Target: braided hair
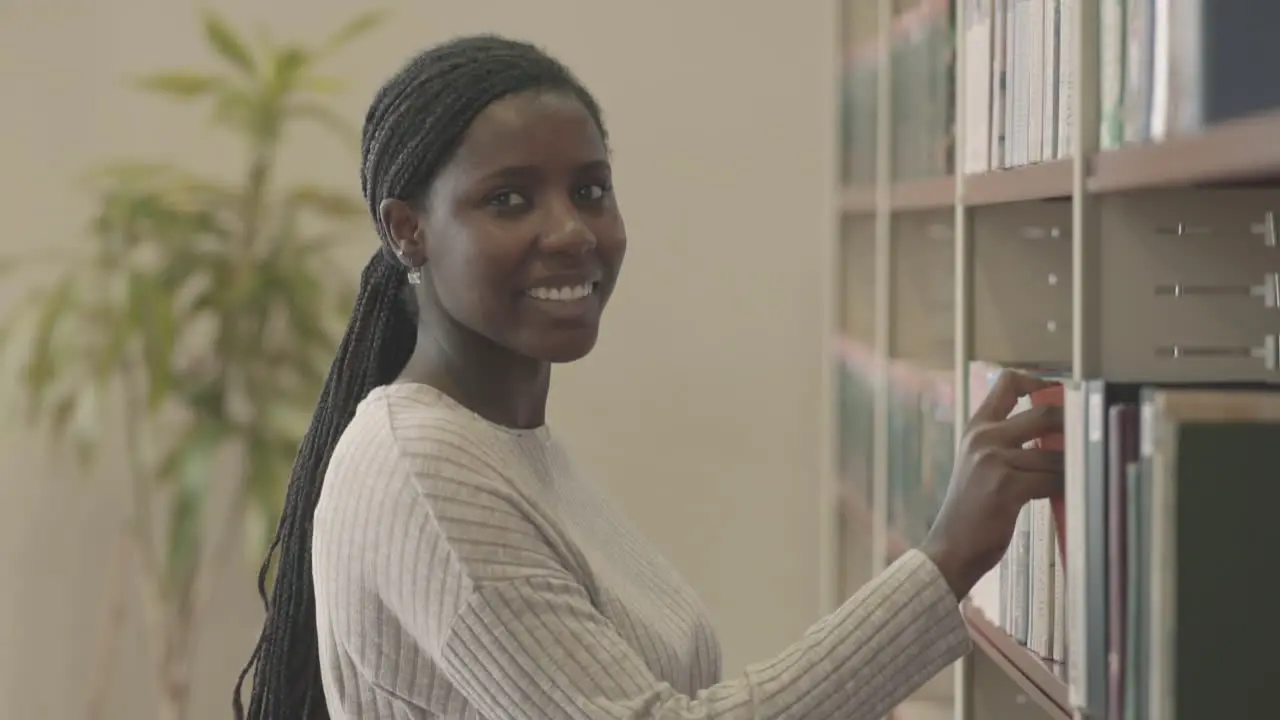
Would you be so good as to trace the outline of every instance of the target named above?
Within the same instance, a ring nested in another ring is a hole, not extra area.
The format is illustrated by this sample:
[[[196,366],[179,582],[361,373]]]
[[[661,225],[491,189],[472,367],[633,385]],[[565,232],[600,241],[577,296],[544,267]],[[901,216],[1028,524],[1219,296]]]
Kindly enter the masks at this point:
[[[233,705],[237,720],[328,720],[319,667],[314,588],[310,564],[312,521],[327,467],[337,441],[353,417],[358,403],[374,388],[393,382],[406,365],[416,345],[417,308],[403,268],[390,249],[390,230],[380,221],[380,204],[387,198],[419,204],[436,176],[457,150],[468,127],[487,106],[505,96],[535,89],[568,92],[584,106],[605,138],[600,109],[591,95],[562,64],[530,44],[488,35],[462,37],[434,47],[413,58],[377,92],[365,117],[362,136],[361,187],[383,243],[363,270],[353,313],[326,380],[316,410],[296,458],[278,528],[257,580],[266,611],[262,633],[236,684]],[[269,598],[265,586],[273,558],[277,561],[276,579]],[[251,672],[253,681],[247,711],[242,702],[243,684]]]

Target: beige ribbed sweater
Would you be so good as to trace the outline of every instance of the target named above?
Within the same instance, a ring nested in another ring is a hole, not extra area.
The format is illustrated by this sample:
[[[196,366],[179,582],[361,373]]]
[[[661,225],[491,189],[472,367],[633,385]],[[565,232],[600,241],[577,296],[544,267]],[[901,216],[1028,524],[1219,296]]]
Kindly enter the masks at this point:
[[[428,386],[404,384],[377,389],[364,400],[333,455],[313,524],[313,560],[321,666],[329,711],[334,719],[478,718],[490,720],[688,720],[874,720],[970,648],[955,598],[930,560],[911,551],[777,657],[748,667],[740,677],[722,680],[719,645],[705,609],[671,566],[609,508],[593,486],[579,477],[547,428],[513,430],[489,423]]]

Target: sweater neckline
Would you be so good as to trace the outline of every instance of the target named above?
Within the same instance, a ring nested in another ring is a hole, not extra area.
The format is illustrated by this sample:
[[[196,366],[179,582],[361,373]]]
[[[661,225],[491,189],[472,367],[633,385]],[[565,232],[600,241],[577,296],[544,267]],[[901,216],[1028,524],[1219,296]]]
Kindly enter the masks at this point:
[[[375,388],[367,397],[371,399],[381,396],[394,397],[406,397],[444,408],[451,412],[465,416],[491,430],[517,438],[529,438],[547,441],[550,437],[550,429],[546,423],[532,428],[519,428],[507,426],[491,421],[463,405],[452,397],[435,387],[424,383],[406,382],[392,383]]]

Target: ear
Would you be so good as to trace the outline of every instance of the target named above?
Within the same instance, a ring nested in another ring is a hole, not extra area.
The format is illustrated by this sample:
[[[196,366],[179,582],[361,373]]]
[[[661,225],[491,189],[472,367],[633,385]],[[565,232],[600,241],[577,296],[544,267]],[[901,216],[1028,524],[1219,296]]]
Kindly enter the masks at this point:
[[[379,210],[380,219],[389,236],[386,242],[390,248],[407,268],[419,268],[427,262],[424,224],[421,214],[407,202],[397,199],[385,199],[380,203]]]

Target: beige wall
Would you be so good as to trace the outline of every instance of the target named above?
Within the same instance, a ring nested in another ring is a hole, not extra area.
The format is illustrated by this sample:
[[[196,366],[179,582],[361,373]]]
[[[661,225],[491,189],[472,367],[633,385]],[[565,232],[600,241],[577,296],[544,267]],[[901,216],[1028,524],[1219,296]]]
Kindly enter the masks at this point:
[[[541,42],[574,68],[602,101],[616,145],[616,183],[631,237],[628,263],[597,353],[556,373],[552,415],[584,465],[700,591],[719,622],[730,672],[781,649],[817,617],[823,573],[820,511],[828,248],[834,233],[834,3],[766,0],[648,0],[644,2],[420,0],[397,3],[393,22],[342,60],[357,85],[346,112],[355,121],[378,82],[418,48],[459,33],[491,29]],[[88,204],[71,182],[76,173],[109,155],[150,151],[211,167],[234,168],[224,146],[199,133],[190,116],[125,90],[124,74],[206,60],[197,36],[196,5],[186,0],[1,0],[0,5],[0,251],[46,248],[74,256]],[[118,471],[82,478],[27,437],[7,433],[0,459],[0,719],[52,720],[79,716],[104,579],[107,537],[121,493]],[[199,655],[196,718],[226,718],[230,683],[258,629],[258,613],[248,570],[237,565],[227,579]],[[315,38],[367,4],[347,0],[213,0],[236,22],[264,21],[281,33]],[[289,158],[300,175],[357,188],[355,156],[304,140]],[[132,642],[120,663],[113,718],[146,718],[144,655]],[[374,245],[371,233],[352,239],[352,277]],[[14,290],[4,288],[0,303],[11,302]]]

